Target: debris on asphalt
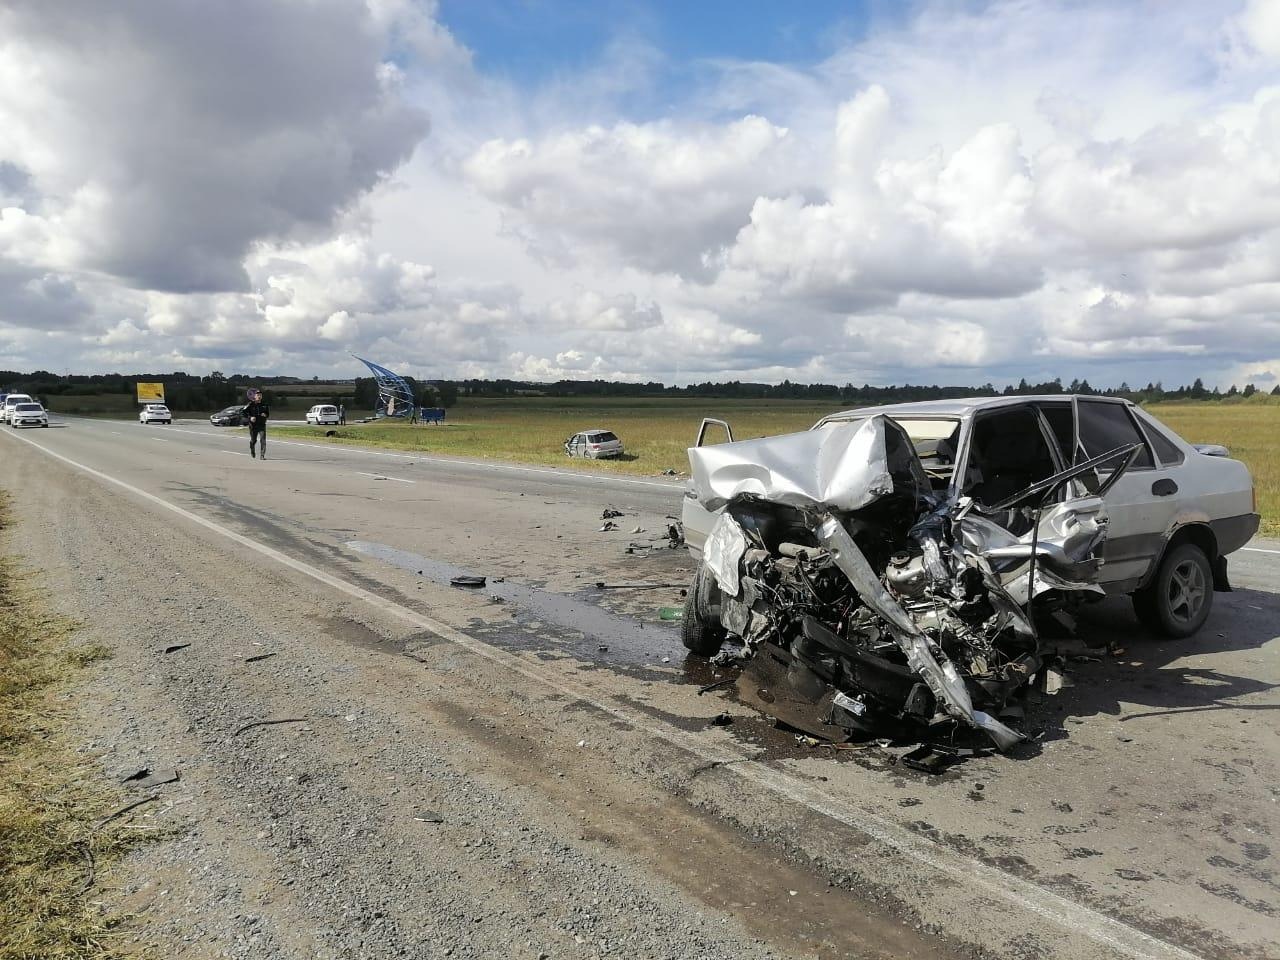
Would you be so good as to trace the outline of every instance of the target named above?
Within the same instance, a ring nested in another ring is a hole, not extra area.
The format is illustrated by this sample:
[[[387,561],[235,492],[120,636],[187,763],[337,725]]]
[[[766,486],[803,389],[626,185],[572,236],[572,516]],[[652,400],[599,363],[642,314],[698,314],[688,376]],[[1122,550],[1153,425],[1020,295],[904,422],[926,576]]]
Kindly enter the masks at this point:
[[[714,717],[709,721],[710,725],[720,727],[732,725],[733,720],[732,716],[726,712],[721,712]]]
[[[460,575],[451,578],[450,584],[455,587],[474,589],[483,588],[487,585],[487,580],[485,576],[465,575]]]
[[[178,770],[171,768],[153,771],[148,768],[141,768],[128,776],[124,777],[121,782],[140,788],[150,788],[173,782],[180,781]]]
[[[902,756],[899,761],[908,768],[935,775],[942,772],[959,761],[960,757],[956,751],[937,744],[924,744]]]
[[[167,654],[181,650],[186,648],[192,646],[192,643],[188,642],[186,643],[173,644],[163,648],[163,653]]]
[[[667,538],[670,548],[674,549],[684,544],[685,540],[684,533],[683,524],[678,521],[667,524]]]
[[[600,527],[598,532],[610,532],[618,529],[618,525],[611,520],[607,521]]]
[[[276,656],[276,652],[267,652],[265,653],[259,654],[245,658],[244,663],[252,663],[264,660]]]
[[[644,528],[640,526],[636,526],[631,532],[633,534],[639,534],[645,532]]]
[[[596,581],[595,586],[598,590],[646,589],[677,589],[682,588],[682,584],[662,582],[608,583],[604,581]]]
[[[273,725],[296,723],[303,723],[307,722],[307,718],[299,717],[291,717],[289,718],[267,719],[252,721],[242,725],[233,732],[232,736],[237,736],[242,733],[254,728]]]
[[[702,695],[722,687],[727,686],[735,682],[736,678],[731,677],[712,682],[703,686],[698,689],[697,694]]]
[[[603,520],[608,520],[618,518],[624,515],[622,511],[612,508],[606,508],[603,512],[601,518]]]
[[[444,823],[444,818],[434,811],[428,810],[423,810],[414,815],[413,819],[419,822],[435,824],[440,824]]]
[[[683,619],[684,612],[682,608],[676,607],[661,607],[658,612],[659,619],[663,621],[679,621]]]
[[[661,471],[658,475],[663,476],[679,476],[680,474],[675,470],[671,468],[668,468]]]
[[[108,814],[97,822],[93,829],[95,832],[102,829],[106,824],[128,812],[138,807],[148,803],[157,801],[159,798],[159,794],[153,794],[127,804]]]

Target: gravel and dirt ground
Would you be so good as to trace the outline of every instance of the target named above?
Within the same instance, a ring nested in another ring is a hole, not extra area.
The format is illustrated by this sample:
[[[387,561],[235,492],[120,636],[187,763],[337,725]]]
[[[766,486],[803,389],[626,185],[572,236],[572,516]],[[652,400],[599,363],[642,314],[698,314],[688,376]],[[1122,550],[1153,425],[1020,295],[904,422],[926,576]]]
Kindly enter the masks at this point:
[[[0,485],[14,495],[9,547],[44,572],[52,602],[83,622],[82,640],[115,649],[80,692],[83,747],[109,776],[174,768],[180,779],[137,791],[136,824],[174,829],[173,839],[137,851],[97,894],[137,913],[132,935],[163,957],[320,957],[1270,957],[1280,952],[1274,835],[1280,830],[1275,723],[1280,552],[1243,555],[1207,629],[1190,643],[1164,644],[1142,637],[1124,605],[1105,603],[1084,625],[1092,643],[1122,640],[1123,654],[1077,663],[1071,689],[1031,706],[1032,744],[1012,757],[982,757],[933,779],[897,765],[897,748],[871,745],[840,753],[803,746],[719,689],[699,697],[698,687],[721,677],[685,653],[657,608],[681,603],[678,589],[595,591],[595,580],[684,583],[691,567],[682,550],[631,548],[661,535],[680,488],[659,481],[607,480],[274,442],[268,462],[249,460],[235,432],[72,421],[62,428],[0,438]],[[448,578],[464,570],[490,578],[484,590],[450,588]],[[604,506],[624,510],[619,531],[599,532]]]

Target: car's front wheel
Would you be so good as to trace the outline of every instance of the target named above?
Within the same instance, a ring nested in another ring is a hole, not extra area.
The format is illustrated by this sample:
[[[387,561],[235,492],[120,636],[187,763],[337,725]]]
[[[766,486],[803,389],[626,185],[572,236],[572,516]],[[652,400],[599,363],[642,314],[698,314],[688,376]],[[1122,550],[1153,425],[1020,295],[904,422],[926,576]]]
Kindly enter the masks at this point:
[[[1140,621],[1154,632],[1173,638],[1185,638],[1198,631],[1211,613],[1213,598],[1213,576],[1210,561],[1201,548],[1191,543],[1184,543],[1165,553],[1154,579],[1148,586],[1134,593],[1133,600],[1135,611]]]
[[[690,652],[700,656],[711,657],[719,651],[726,637],[726,631],[719,622],[710,618],[710,612],[712,591],[718,589],[715,579],[705,567],[699,566],[692,585],[688,592],[682,619],[682,643]]]

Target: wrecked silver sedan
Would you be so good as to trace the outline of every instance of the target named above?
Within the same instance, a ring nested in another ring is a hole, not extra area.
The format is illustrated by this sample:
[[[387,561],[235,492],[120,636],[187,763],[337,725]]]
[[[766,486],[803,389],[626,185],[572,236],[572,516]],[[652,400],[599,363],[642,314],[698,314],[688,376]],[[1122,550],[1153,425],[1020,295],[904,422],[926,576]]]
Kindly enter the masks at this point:
[[[740,640],[750,682],[738,684],[745,700],[796,728],[830,739],[891,731],[927,739],[968,728],[1004,751],[1023,738],[1000,718],[1023,688],[1052,664],[1052,654],[1041,641],[1037,623],[1066,615],[1088,595],[1098,595],[1099,552],[1108,528],[1102,499],[1139,453],[1132,444],[1062,468],[990,505],[935,489],[906,430],[886,415],[828,423],[803,433],[690,449],[691,497],[714,517],[685,611],[683,641],[695,654],[714,655],[729,636]]]

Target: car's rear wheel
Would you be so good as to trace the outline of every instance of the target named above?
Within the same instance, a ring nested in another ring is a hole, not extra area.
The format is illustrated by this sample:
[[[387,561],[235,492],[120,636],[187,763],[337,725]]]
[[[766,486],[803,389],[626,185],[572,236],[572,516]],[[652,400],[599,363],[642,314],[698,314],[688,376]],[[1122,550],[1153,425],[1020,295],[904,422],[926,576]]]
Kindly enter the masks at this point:
[[[1165,553],[1153,582],[1133,595],[1134,608],[1139,620],[1152,631],[1173,638],[1185,638],[1198,631],[1210,614],[1213,601],[1213,576],[1210,561],[1201,548],[1191,543],[1183,543]]]
[[[687,595],[682,621],[682,644],[691,652],[700,656],[711,657],[719,651],[726,637],[726,631],[718,621],[710,619],[711,593],[718,588],[713,576],[700,565]]]

